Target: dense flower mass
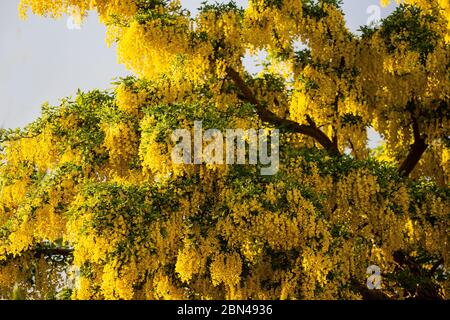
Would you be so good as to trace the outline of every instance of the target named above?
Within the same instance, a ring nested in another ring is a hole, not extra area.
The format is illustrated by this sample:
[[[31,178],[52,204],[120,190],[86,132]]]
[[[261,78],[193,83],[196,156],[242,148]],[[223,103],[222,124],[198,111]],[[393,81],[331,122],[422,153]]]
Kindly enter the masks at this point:
[[[21,0],[20,11],[24,17],[29,9],[35,14],[53,17],[76,13],[82,16],[95,9],[108,30],[108,42],[117,42],[119,61],[139,76],[121,79],[112,91],[78,92],[74,99],[63,99],[59,106],[44,105],[41,117],[22,130],[2,130],[0,139],[0,298],[153,299],[346,299],[372,298],[375,293],[366,288],[367,268],[374,264],[383,271],[382,289],[376,293],[386,298],[448,298],[450,175],[450,84],[448,73],[450,62],[450,6],[446,0],[406,0],[377,27],[362,27],[360,36],[349,32],[338,1],[250,0],[247,9],[238,8],[235,4],[204,4],[194,17],[175,0]],[[193,130],[193,122],[202,120],[204,130],[234,128],[279,128],[282,132],[280,142],[280,168],[275,176],[259,176],[260,165],[176,164],[170,159],[174,144],[170,137],[174,129]],[[257,75],[246,73],[242,60],[247,52],[267,51],[262,71]],[[385,143],[374,151],[367,148],[367,129],[371,127],[382,135]]]

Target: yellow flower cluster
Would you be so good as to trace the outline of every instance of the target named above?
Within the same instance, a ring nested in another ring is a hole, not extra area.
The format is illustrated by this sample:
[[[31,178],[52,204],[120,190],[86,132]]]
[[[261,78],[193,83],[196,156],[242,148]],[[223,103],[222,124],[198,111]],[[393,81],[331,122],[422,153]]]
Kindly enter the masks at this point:
[[[194,276],[200,272],[201,268],[201,257],[197,250],[196,250],[190,246],[185,246],[178,254],[177,258],[177,262],[175,267],[175,271],[179,274],[182,281],[189,282]]]
[[[167,25],[161,20],[152,20],[143,25],[136,21],[131,22],[129,27],[121,28],[114,28],[109,36],[112,39],[118,38],[118,45],[117,49],[119,62],[124,64],[127,68],[148,79],[156,78],[162,74],[167,73],[187,77],[192,80],[197,81],[205,74],[205,68],[209,65],[205,64],[209,55],[211,48],[204,43],[196,47],[195,53],[191,50],[189,41],[190,25],[189,21],[186,17],[180,16],[171,24]]]
[[[133,286],[138,278],[136,271],[136,267],[133,262],[128,265],[124,266],[118,270],[114,264],[109,264],[105,265],[102,275],[102,284],[101,289],[105,299],[121,299],[130,300],[134,298],[134,293]]]
[[[229,254],[219,254],[215,256],[210,266],[211,278],[212,284],[216,286],[222,283],[228,287],[230,291],[228,299],[234,299],[235,289],[240,281],[240,277],[242,270],[242,261],[239,255],[235,253],[231,253]]]
[[[214,11],[210,10],[209,11],[203,12],[196,17],[196,27],[195,31],[198,33],[203,33],[208,35],[208,42],[210,43],[215,41],[221,43],[220,55],[225,56],[226,64],[232,65],[239,64],[240,58],[244,53],[245,49],[242,45],[242,32],[241,15],[234,11],[228,11],[220,14]],[[218,74],[219,78],[223,78],[224,74],[223,73],[225,65],[225,60],[219,59],[217,63]],[[205,47],[205,49],[212,50],[212,48]]]
[[[133,157],[137,155],[138,147],[137,145],[138,141],[136,133],[132,128],[132,124],[122,122],[117,124],[107,125],[104,126],[105,137],[104,144],[109,153],[109,158],[112,168],[117,172],[122,174],[126,172],[129,164]]]
[[[44,171],[53,167],[57,159],[56,160],[55,140],[52,134],[49,130],[45,130],[38,135],[27,138],[9,142],[10,145],[7,149],[6,158],[8,159],[10,165],[14,166],[18,166],[21,162],[28,161],[35,164],[40,171]]]
[[[114,15],[118,16],[131,17],[136,13],[137,8],[134,0],[55,0],[21,0],[19,7],[19,13],[22,18],[26,18],[28,9],[31,9],[32,13],[43,16],[47,15],[55,18],[59,18],[64,14],[72,14],[76,12],[84,16],[88,10],[96,9],[98,12],[103,22],[107,21],[109,17]]]
[[[281,9],[267,5],[267,1],[261,0],[251,0],[245,12],[244,19],[244,31],[245,41],[248,43],[251,50],[266,48],[270,50],[277,51],[287,49],[291,46],[293,39],[300,34],[300,30],[303,22],[302,16],[303,10],[301,1],[290,0],[282,1]]]
[[[116,92],[116,102],[119,109],[126,112],[130,114],[137,115],[139,109],[145,101],[147,97],[147,93],[143,91],[140,91],[136,93],[130,90],[126,85],[122,84],[117,87]]]

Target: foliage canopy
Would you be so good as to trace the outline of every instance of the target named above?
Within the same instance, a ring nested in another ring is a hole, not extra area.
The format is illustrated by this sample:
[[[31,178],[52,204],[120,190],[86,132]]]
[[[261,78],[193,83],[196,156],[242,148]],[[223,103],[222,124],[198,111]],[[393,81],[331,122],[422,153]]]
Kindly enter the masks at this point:
[[[44,106],[40,118],[22,130],[2,130],[0,176],[0,298],[152,299],[284,299],[431,298],[448,297],[449,228],[450,90],[450,7],[447,0],[406,0],[377,27],[363,27],[359,36],[348,31],[339,1],[251,0],[245,10],[233,4],[203,4],[194,17],[176,1],[152,0],[21,0],[20,11],[56,18],[66,13],[84,15],[95,9],[108,30],[107,41],[117,43],[119,61],[138,75],[119,80],[113,92],[92,91],[62,100],[59,106]],[[172,163],[170,133],[177,128],[191,128],[194,120],[202,120],[205,128],[278,128],[282,130],[280,171],[275,176],[259,176],[258,166],[182,165]],[[262,73],[256,75],[246,72],[241,60],[247,52],[267,51]],[[371,291],[365,287],[367,266],[375,264],[383,271],[383,290]],[[384,137],[384,146],[371,152],[367,146],[367,127],[372,127]]]

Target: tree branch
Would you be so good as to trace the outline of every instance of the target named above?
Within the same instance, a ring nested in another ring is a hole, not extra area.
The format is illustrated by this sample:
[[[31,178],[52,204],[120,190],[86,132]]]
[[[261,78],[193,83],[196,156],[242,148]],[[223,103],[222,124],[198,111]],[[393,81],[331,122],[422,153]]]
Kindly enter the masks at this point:
[[[398,268],[402,271],[406,269],[410,275],[410,278],[415,280],[414,286],[410,284],[410,279],[402,280],[402,278],[398,278],[397,281],[402,288],[410,295],[410,299],[442,300],[443,298],[441,295],[439,285],[433,282],[433,276],[437,269],[444,261],[441,257],[433,266],[430,271],[426,271],[421,265],[410,256],[406,254],[403,251],[399,250],[393,253],[394,261],[398,264]]]
[[[53,248],[39,247],[35,249],[31,251],[33,251],[35,255],[42,255],[51,256],[58,255],[66,257],[74,255],[73,254],[73,249],[71,248]]]
[[[243,95],[243,99],[255,106],[257,114],[262,121],[269,123],[281,129],[291,132],[303,134],[315,139],[319,144],[323,146],[330,155],[340,155],[339,151],[337,147],[329,137],[317,127],[313,120],[308,116],[305,117],[309,125],[303,125],[291,120],[281,118],[269,110],[263,107],[237,71],[230,67],[226,67],[226,72],[240,90]]]
[[[14,259],[19,257],[24,254],[27,253],[31,254],[33,257],[38,258],[42,256],[42,255],[47,256],[61,256],[65,258],[72,258],[73,256],[73,248],[61,247],[57,248],[55,247],[37,246],[21,253],[20,255],[16,255],[8,254],[3,261],[0,261],[0,265],[5,264]]]
[[[386,295],[383,291],[379,290],[371,290],[366,287],[368,286],[363,285],[357,280],[353,277],[350,281],[351,285],[360,293],[364,301],[365,300],[390,300],[390,297]]]
[[[412,111],[411,115],[413,132],[414,138],[414,142],[411,146],[407,158],[403,162],[399,168],[400,175],[404,177],[408,177],[415,167],[420,160],[423,154],[426,150],[428,146],[425,141],[426,136],[421,136],[418,122],[416,117]]]
[[[439,267],[444,263],[444,259],[442,258],[440,258],[432,267],[429,272],[430,276],[433,276]]]

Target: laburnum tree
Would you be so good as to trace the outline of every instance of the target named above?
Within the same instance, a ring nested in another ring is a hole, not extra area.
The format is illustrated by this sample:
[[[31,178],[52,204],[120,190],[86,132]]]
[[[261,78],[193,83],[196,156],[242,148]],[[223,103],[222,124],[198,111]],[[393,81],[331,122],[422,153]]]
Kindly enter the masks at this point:
[[[370,299],[448,298],[449,229],[450,87],[450,6],[448,0],[405,0],[379,25],[361,28],[360,34],[349,32],[338,0],[249,0],[246,10],[233,4],[204,4],[193,16],[175,0],[21,0],[20,12],[57,18],[65,14],[87,15],[90,10],[96,10],[107,29],[107,41],[117,44],[118,59],[137,76],[120,79],[111,91],[78,92],[74,98],[63,99],[58,106],[43,105],[41,118],[20,130],[3,130],[1,137],[0,190],[0,298],[149,299]],[[195,120],[203,120],[203,129],[250,128],[280,129],[280,165],[277,175],[260,176],[260,165],[176,164],[171,159],[173,129],[192,129]],[[247,73],[242,59],[245,55],[264,51],[267,55],[258,74]],[[370,290],[366,285],[368,266],[377,265],[381,271],[381,289]],[[368,149],[368,127],[380,133],[384,144],[375,150]]]

